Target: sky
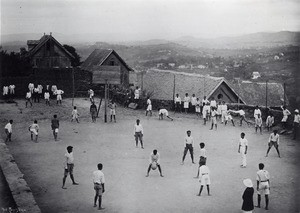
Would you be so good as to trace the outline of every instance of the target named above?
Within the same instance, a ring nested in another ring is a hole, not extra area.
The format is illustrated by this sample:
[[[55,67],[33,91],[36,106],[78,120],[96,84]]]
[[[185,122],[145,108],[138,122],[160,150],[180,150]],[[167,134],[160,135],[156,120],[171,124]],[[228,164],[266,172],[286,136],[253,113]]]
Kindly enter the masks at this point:
[[[121,41],[136,40],[163,39],[174,39],[184,36],[192,36],[198,38],[212,38],[226,36],[233,36],[259,32],[296,31],[300,31],[300,0],[1,0],[1,35],[28,33],[38,33],[42,34],[51,32],[76,37],[80,36],[90,40],[93,36],[99,36],[104,40],[117,40]]]

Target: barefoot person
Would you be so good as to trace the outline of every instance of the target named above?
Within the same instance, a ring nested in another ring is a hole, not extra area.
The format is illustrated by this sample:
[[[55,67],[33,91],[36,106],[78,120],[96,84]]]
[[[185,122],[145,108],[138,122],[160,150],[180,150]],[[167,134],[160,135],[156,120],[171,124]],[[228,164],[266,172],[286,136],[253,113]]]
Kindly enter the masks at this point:
[[[34,123],[29,126],[29,130],[31,134],[31,140],[33,140],[33,135],[35,135],[35,142],[37,142],[38,138],[39,124],[38,126],[37,120],[34,120]]]
[[[53,117],[53,119],[51,121],[51,126],[53,133],[53,135],[56,142],[57,140],[57,138],[59,130],[59,119],[58,121],[56,113]]]
[[[151,117],[152,115],[152,104],[150,98],[151,97],[148,97],[147,102],[146,116],[147,116],[149,111],[150,115]]]
[[[71,122],[73,122],[73,120],[76,120],[77,123],[79,123],[79,114],[76,106],[75,105],[72,111],[72,117]]]
[[[246,213],[252,213],[252,211],[254,208],[254,204],[253,199],[254,191],[253,184],[251,180],[252,179],[244,179],[243,182],[246,187],[242,196],[243,201],[242,208],[243,212]]]
[[[189,129],[187,132],[187,135],[184,140],[184,151],[182,159],[182,164],[181,162],[182,166],[184,164],[184,160],[188,151],[189,151],[191,156],[192,162],[194,164],[193,150],[194,142],[192,135],[191,137],[191,132]]]
[[[137,118],[136,123],[134,127],[134,135],[136,143],[136,149],[138,146],[138,142],[139,140],[141,144],[141,148],[144,149],[143,144],[143,128],[141,124],[140,125],[140,120],[138,119]]]
[[[200,172],[199,181],[201,184],[201,186],[198,194],[197,195],[197,196],[201,196],[201,193],[203,189],[204,184],[205,185],[207,186],[207,190],[208,196],[211,196],[210,191],[210,187],[209,187],[211,183],[210,178],[210,171],[208,167],[205,164],[200,167]]]
[[[241,153],[242,162],[241,167],[244,168],[245,168],[247,164],[246,161],[246,157],[248,146],[248,141],[245,137],[245,132],[244,134],[242,131],[241,136],[239,143],[238,153]]]
[[[5,129],[6,138],[5,142],[6,142],[10,141],[11,143],[12,128],[13,120],[10,120],[6,125],[4,129]]]
[[[159,120],[163,120],[163,117],[164,115],[172,121],[173,121],[173,118],[169,117],[168,111],[165,109],[158,108]]]
[[[278,154],[279,159],[280,157],[280,153],[278,148],[279,146],[279,135],[277,130],[274,130],[273,133],[270,134],[268,146],[269,146],[266,154],[266,157],[268,157],[268,154],[270,150],[272,147],[273,146],[274,146]]]
[[[261,200],[261,194],[264,194],[265,196],[265,202],[266,204],[265,209],[268,210],[269,199],[270,189],[270,176],[268,172],[269,171],[264,170],[264,165],[265,164],[261,163],[259,165],[259,170],[257,173],[257,179],[256,177],[257,183],[257,191],[258,195],[257,200],[258,200],[258,204],[256,207],[260,208]]]
[[[206,155],[206,149],[203,147],[205,147],[205,143],[200,143],[200,150],[199,165],[197,175],[195,178],[199,178],[200,167],[203,165],[206,165],[207,156]]]
[[[98,209],[101,210],[106,209],[102,207],[102,196],[105,191],[105,186],[104,188],[105,183],[105,179],[103,171],[102,173],[103,166],[100,162],[97,166],[98,170],[94,171],[93,174],[93,180],[95,193],[94,202],[94,207],[97,207],[97,199],[98,201]]]
[[[150,155],[150,159],[149,161],[150,163],[148,168],[146,177],[150,176],[149,175],[149,173],[151,169],[154,166],[154,168],[156,168],[155,166],[157,166],[160,173],[160,176],[163,177],[161,168],[160,163],[160,156],[158,152],[156,151],[158,150],[153,150],[153,151]]]
[[[73,185],[79,185],[79,184],[75,182],[73,174],[74,162],[73,152],[73,148],[72,146],[68,146],[67,148],[67,152],[65,154],[64,171],[63,183],[62,188],[64,189],[68,189],[65,186],[65,182],[68,174],[70,174],[70,177],[73,183]]]

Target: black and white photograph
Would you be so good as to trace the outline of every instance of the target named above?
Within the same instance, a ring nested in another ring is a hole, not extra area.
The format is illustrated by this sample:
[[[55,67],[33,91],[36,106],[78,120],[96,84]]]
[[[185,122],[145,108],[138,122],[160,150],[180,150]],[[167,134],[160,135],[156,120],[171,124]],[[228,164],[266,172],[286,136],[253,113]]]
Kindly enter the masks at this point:
[[[296,0],[1,0],[0,49],[0,160],[0,213],[154,213],[300,213],[300,208],[300,113],[300,1]]]

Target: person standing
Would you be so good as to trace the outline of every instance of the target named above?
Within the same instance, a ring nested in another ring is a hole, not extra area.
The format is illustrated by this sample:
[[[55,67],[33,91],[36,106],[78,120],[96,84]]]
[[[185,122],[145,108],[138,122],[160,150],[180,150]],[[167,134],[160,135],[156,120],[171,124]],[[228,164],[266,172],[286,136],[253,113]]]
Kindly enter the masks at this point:
[[[241,167],[244,168],[245,168],[247,164],[246,160],[246,156],[248,148],[248,141],[245,137],[245,133],[243,132],[242,131],[241,136],[239,143],[238,153],[241,153],[242,162]]]
[[[209,102],[206,96],[204,96],[201,102],[202,102],[202,104],[201,113],[203,111],[203,107],[208,104],[209,104]]]
[[[212,97],[210,103],[210,107],[213,108],[213,107],[217,108],[217,103],[214,97]]]
[[[206,104],[204,104],[202,111],[202,113],[204,121],[204,125],[206,125],[207,120],[208,121],[210,114],[210,106],[208,101]]]
[[[35,135],[35,142],[37,142],[38,138],[39,124],[38,126],[37,120],[34,120],[34,123],[29,126],[29,130],[31,134],[31,140],[33,140],[33,135]]]
[[[211,126],[210,130],[213,130],[214,125],[215,126],[215,130],[217,130],[217,114],[216,107],[212,107],[211,110],[212,108],[211,117]]]
[[[77,121],[78,124],[79,122],[79,114],[76,106],[75,105],[72,111],[72,117],[71,121],[72,123],[74,119],[75,120]]]
[[[39,89],[37,86],[35,89],[34,87],[33,94],[34,103],[38,102],[39,104]]]
[[[188,111],[189,110],[190,98],[188,95],[188,93],[186,93],[184,99],[184,108],[186,115]]]
[[[75,182],[73,174],[74,163],[73,148],[72,146],[68,146],[67,148],[67,152],[65,154],[64,171],[64,175],[63,180],[62,189],[68,189],[65,186],[65,182],[68,174],[70,174],[70,177],[72,181],[73,185],[79,185],[79,184]]]
[[[195,94],[192,94],[191,101],[191,112],[195,112],[196,103],[197,99],[195,96]]]
[[[114,118],[114,122],[116,122],[116,104],[112,99],[109,105],[110,111],[110,121],[111,123],[113,118]]]
[[[180,99],[179,94],[176,94],[174,102],[175,102],[175,112],[181,112],[179,113],[183,112],[181,110],[181,97]]]
[[[227,124],[228,120],[231,120],[233,126],[235,126],[233,119],[231,115],[231,113],[228,109],[225,113],[225,127]]]
[[[57,95],[57,106],[59,103],[62,104],[62,94],[64,94],[64,91],[60,89],[57,89],[54,94]]]
[[[43,87],[40,83],[37,88],[38,88],[38,91],[39,99],[37,100],[42,99],[43,91]]]
[[[139,103],[138,102],[140,98],[140,89],[137,85],[136,88],[134,91],[134,99],[135,103]]]
[[[50,94],[48,90],[46,90],[44,94],[44,98],[47,106],[48,104],[50,107]]]
[[[88,90],[88,91],[90,102],[93,103],[94,101],[94,91],[91,89]]]
[[[262,115],[261,110],[260,111],[259,106],[256,106],[255,110],[254,111],[254,118],[257,119],[258,117],[259,114],[261,118]]]
[[[255,120],[255,130],[256,134],[259,127],[260,130],[260,134],[262,134],[262,119],[260,114],[257,114]]]
[[[192,163],[195,164],[194,161],[193,152],[194,140],[192,136],[191,137],[191,132],[189,129],[187,132],[187,135],[184,139],[184,151],[182,159],[182,161],[181,165],[185,164],[184,163],[185,158],[188,151],[189,151],[190,155],[191,155]]]
[[[222,101],[221,108],[221,123],[222,123],[226,120],[225,117],[226,117],[228,108],[225,102],[226,101]]]
[[[147,102],[146,117],[149,111],[150,115],[151,117],[152,115],[152,104],[150,98],[151,97],[148,97]]]
[[[195,110],[197,117],[200,117],[201,111],[201,103],[198,97],[196,100]]]
[[[201,143],[199,144],[200,146],[200,152],[199,161],[199,165],[197,175],[195,178],[199,178],[200,167],[204,165],[206,165],[207,156],[206,155],[206,149],[203,147],[205,147],[205,143]]]
[[[33,83],[29,83],[28,88],[31,93],[33,93],[34,89],[34,84]]]
[[[270,134],[268,146],[269,146],[265,157],[268,157],[268,154],[270,150],[272,147],[273,146],[274,146],[278,154],[279,159],[280,157],[279,146],[279,135],[277,130],[274,130],[273,133]]]
[[[283,111],[283,117],[281,121],[283,127],[285,130],[287,126],[286,125],[288,118],[289,115],[291,115],[290,111],[285,107],[287,106],[283,106],[281,107]]]
[[[97,105],[96,107],[95,102],[92,102],[91,106],[90,107],[90,113],[92,118],[92,122],[95,123],[96,122],[97,112]]]
[[[266,120],[266,126],[268,131],[271,131],[269,130],[273,127],[274,123],[274,117],[272,113],[270,111],[269,114]]]
[[[94,207],[97,207],[97,199],[98,201],[98,210],[101,210],[106,209],[102,207],[102,196],[105,191],[105,179],[103,171],[102,173],[103,166],[100,162],[97,166],[98,170],[94,171],[93,174],[93,180],[95,193],[94,202]]]
[[[31,107],[32,107],[32,101],[31,100],[32,94],[29,90],[26,94],[26,104],[25,102],[26,106],[26,109],[28,104],[29,102]]]
[[[294,116],[293,131],[293,140],[296,140],[297,139],[297,135],[299,131],[299,127],[300,119],[299,110],[297,109],[293,112],[295,113]]]
[[[7,141],[11,142],[12,130],[12,128],[13,120],[11,120],[6,124],[4,129],[5,129],[6,138],[5,142],[9,142]]]
[[[59,119],[58,121],[56,113],[53,117],[53,119],[51,121],[51,126],[53,133],[53,135],[56,142],[57,140],[57,138],[59,130]]]
[[[264,165],[265,164],[261,163],[259,165],[259,170],[257,173],[256,179],[257,181],[257,190],[258,198],[257,196],[258,205],[255,207],[260,208],[261,200],[261,194],[264,194],[265,196],[265,205],[266,203],[265,209],[268,210],[269,201],[270,187],[270,176],[268,171],[264,170]]]
[[[200,167],[200,174],[199,181],[201,184],[201,186],[198,194],[197,195],[197,196],[201,196],[201,193],[205,184],[207,186],[207,190],[208,196],[211,196],[210,191],[210,187],[209,187],[211,183],[210,178],[210,171],[208,167],[207,168],[206,164],[205,164]]]
[[[243,212],[246,213],[252,213],[252,212],[254,208],[254,204],[253,199],[254,191],[253,184],[251,180],[252,179],[244,179],[243,182],[246,187],[242,196],[243,201],[242,208]]]
[[[165,177],[162,174],[162,172],[160,164],[160,156],[156,149],[150,154],[150,157],[149,161],[150,163],[148,168],[146,177],[148,177],[152,166],[154,163],[157,166],[160,173],[160,176],[163,177]]]
[[[140,125],[140,120],[138,119],[137,118],[136,123],[134,127],[134,135],[136,143],[136,149],[138,146],[138,142],[139,140],[141,144],[141,148],[144,149],[143,144],[143,128],[141,124]]]

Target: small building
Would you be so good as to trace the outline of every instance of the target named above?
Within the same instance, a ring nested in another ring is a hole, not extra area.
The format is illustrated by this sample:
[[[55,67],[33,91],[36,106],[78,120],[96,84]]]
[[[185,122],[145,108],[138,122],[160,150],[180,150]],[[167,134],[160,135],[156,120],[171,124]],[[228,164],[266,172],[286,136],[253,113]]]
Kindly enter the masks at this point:
[[[260,73],[258,72],[253,72],[252,75],[252,79],[257,79],[261,77]]]
[[[27,43],[28,48],[28,52],[26,56],[30,59],[30,63],[32,64],[33,68],[67,68],[71,67],[71,63],[72,59],[74,59],[73,55],[69,52],[53,37],[51,33],[48,35],[44,34],[41,38],[40,40],[28,40]]]
[[[120,79],[119,83],[126,87],[129,87],[130,82],[129,81],[129,72],[133,71],[134,70],[125,63],[125,62],[114,50],[110,49],[95,49],[82,64],[81,67],[82,70],[88,71],[94,74],[97,68],[98,69],[102,70],[104,72],[114,70],[119,72]]]

